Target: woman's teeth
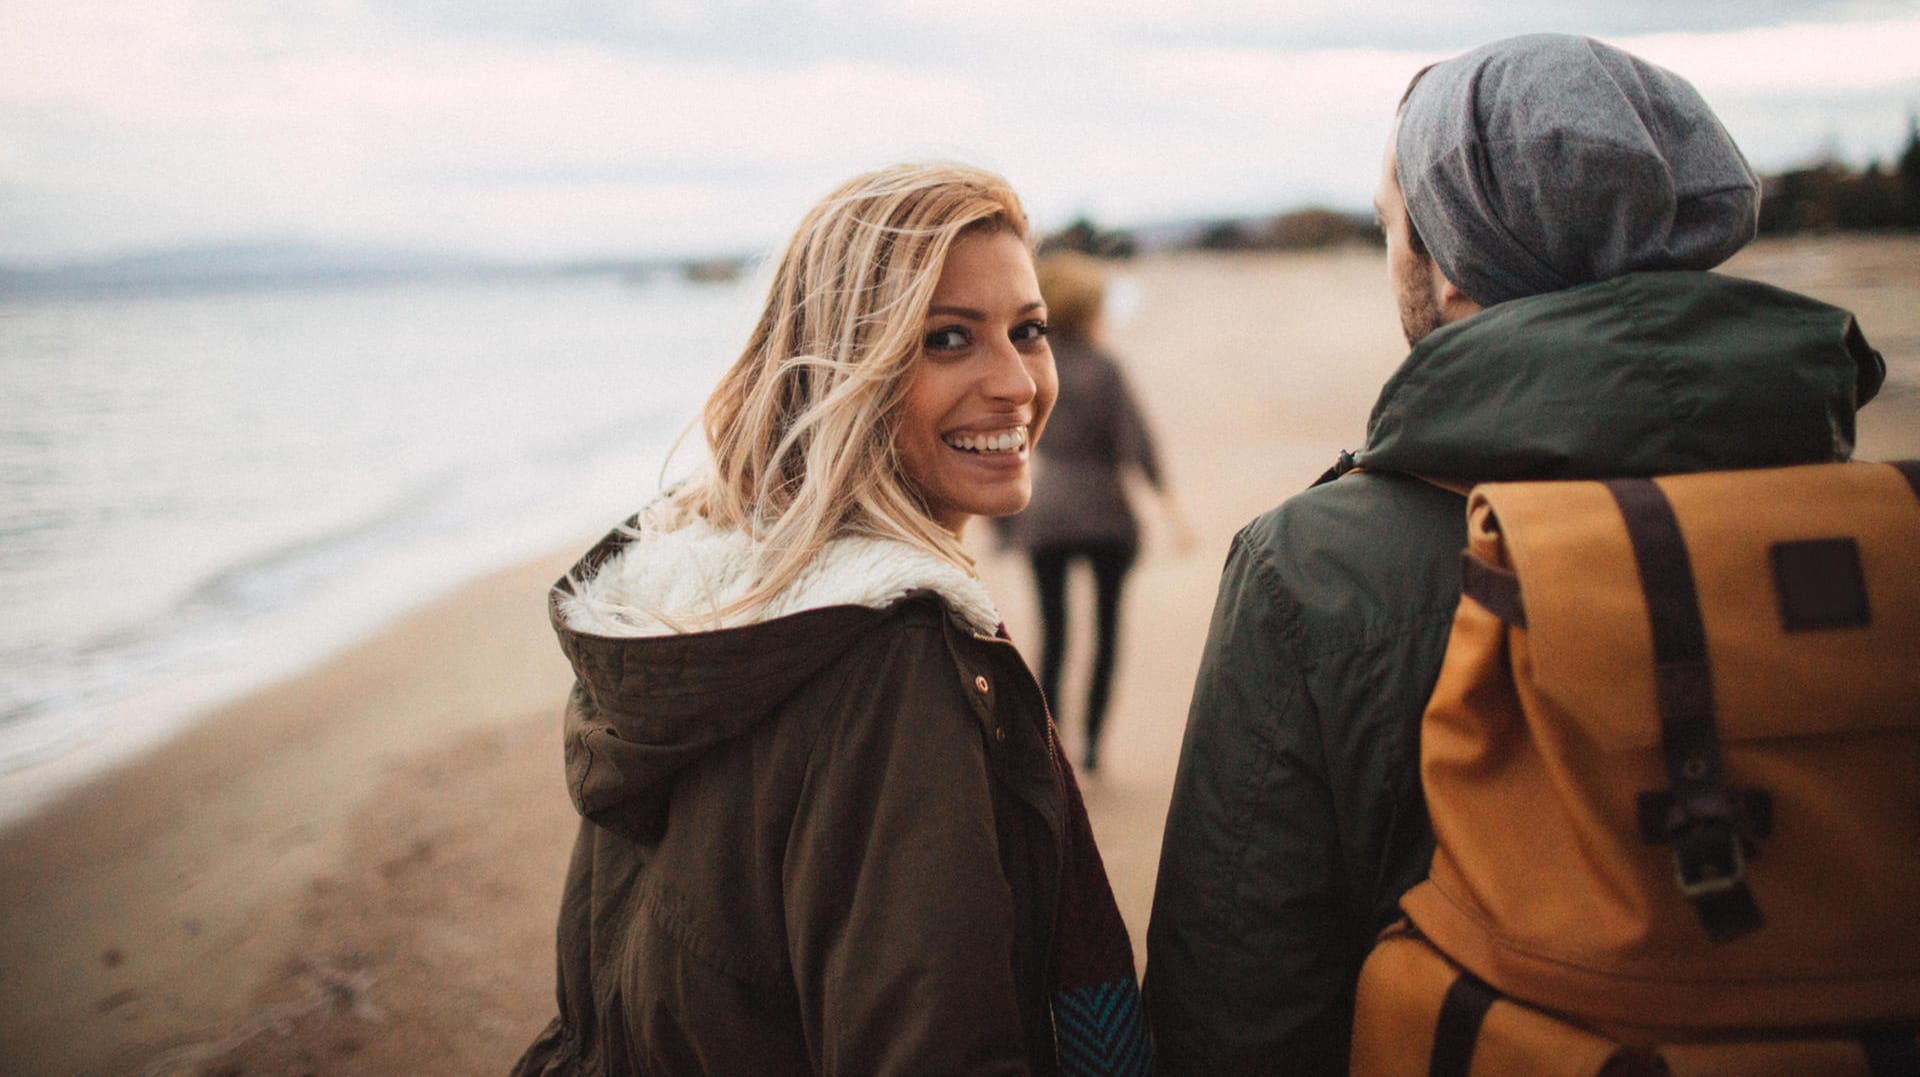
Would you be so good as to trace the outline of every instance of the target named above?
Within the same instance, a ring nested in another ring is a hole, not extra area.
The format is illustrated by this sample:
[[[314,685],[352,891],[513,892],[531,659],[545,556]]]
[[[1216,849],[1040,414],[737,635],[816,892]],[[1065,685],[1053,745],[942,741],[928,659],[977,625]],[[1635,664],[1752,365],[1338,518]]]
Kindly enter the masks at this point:
[[[956,434],[948,435],[943,439],[948,446],[964,451],[979,453],[998,453],[1019,451],[1026,447],[1026,427],[1017,428],[990,434]]]

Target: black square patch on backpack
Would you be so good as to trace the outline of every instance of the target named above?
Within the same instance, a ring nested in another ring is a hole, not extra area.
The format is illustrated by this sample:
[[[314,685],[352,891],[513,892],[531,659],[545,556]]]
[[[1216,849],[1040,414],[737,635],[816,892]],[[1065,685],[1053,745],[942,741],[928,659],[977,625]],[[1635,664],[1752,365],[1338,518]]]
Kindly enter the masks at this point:
[[[1871,617],[1857,543],[1848,538],[1778,542],[1770,550],[1776,592],[1783,628],[1789,633],[1869,625]]]

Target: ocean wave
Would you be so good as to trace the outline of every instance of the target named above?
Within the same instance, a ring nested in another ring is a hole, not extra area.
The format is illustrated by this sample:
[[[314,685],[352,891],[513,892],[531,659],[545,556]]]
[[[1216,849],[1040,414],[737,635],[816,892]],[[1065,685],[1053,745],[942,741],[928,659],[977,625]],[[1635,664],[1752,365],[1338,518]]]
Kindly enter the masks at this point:
[[[279,624],[329,595],[351,594],[354,611],[331,634],[340,644],[432,596],[517,556],[528,556],[625,514],[644,493],[678,427],[675,409],[653,406],[556,437],[529,450],[506,455],[478,456],[409,483],[370,510],[322,529],[304,531],[234,556],[187,586],[164,613],[112,625],[69,645],[31,643],[0,656],[0,774],[67,750],[105,707],[171,677],[237,662],[262,661],[262,640]],[[278,667],[319,656],[284,654],[269,662]]]

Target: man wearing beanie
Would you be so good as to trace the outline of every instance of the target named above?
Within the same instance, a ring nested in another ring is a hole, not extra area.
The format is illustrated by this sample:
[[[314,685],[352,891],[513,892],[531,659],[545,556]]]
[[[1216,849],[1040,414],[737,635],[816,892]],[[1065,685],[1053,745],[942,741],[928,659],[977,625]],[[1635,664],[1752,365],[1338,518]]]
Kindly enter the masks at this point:
[[[1345,1073],[1356,975],[1377,934],[1397,918],[1397,899],[1427,873],[1434,845],[1418,775],[1420,717],[1439,670],[1459,592],[1458,556],[1466,541],[1463,497],[1449,488],[1490,480],[1616,477],[1831,461],[1851,455],[1855,410],[1877,391],[1885,368],[1845,311],[1775,288],[1708,272],[1751,239],[1759,188],[1740,152],[1697,92],[1679,76],[1589,38],[1539,34],[1493,43],[1425,70],[1404,96],[1376,200],[1392,284],[1411,353],[1380,392],[1361,447],[1314,486],[1247,525],[1232,544],[1194,693],[1165,836],[1149,934],[1145,991],[1162,1074]]]

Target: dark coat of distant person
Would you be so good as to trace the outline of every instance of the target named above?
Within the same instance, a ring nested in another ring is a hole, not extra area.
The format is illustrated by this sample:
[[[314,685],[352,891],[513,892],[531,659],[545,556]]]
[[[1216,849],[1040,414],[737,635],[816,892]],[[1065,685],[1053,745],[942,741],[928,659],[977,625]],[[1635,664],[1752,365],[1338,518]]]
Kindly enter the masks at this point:
[[[1052,338],[1061,391],[1044,439],[1037,448],[1033,497],[1026,511],[1004,519],[1001,535],[1008,544],[1024,549],[1112,544],[1134,547],[1139,543],[1139,527],[1125,490],[1124,475],[1132,467],[1153,487],[1161,488],[1162,478],[1154,442],[1125,376],[1115,359],[1098,345],[1082,337],[1058,333]]]

